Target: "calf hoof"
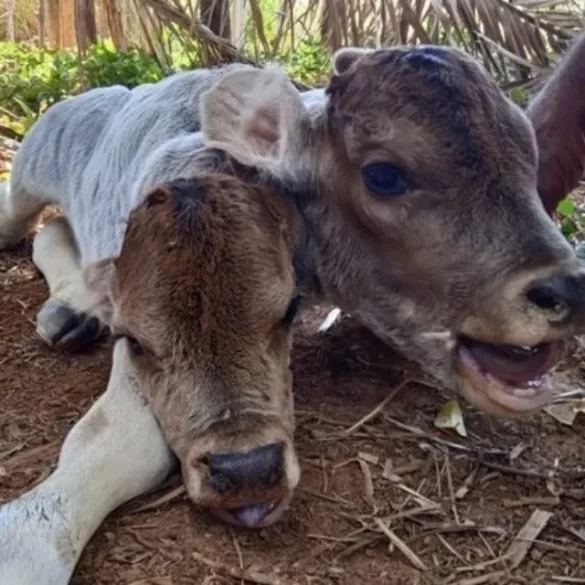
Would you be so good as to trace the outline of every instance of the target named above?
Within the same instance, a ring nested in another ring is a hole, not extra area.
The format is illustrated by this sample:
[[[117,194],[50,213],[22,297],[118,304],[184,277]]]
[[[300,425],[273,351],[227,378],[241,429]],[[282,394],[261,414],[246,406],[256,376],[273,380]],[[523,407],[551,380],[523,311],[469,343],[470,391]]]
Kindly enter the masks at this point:
[[[87,347],[101,335],[104,328],[97,318],[82,312],[78,312],[62,301],[55,299],[49,299],[41,308],[37,314],[37,334],[44,340],[47,345],[70,351],[78,351]]]

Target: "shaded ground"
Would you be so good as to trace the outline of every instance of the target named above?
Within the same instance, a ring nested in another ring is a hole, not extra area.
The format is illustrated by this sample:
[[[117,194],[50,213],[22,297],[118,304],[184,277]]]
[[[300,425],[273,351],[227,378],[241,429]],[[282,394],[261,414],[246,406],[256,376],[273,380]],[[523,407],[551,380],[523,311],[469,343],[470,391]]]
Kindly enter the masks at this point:
[[[462,405],[469,436],[466,440],[433,428],[436,412],[449,396],[423,384],[410,383],[364,424],[347,431],[389,396],[411,368],[347,318],[327,336],[315,332],[327,309],[322,307],[305,316],[295,340],[294,363],[298,425],[297,440],[302,466],[301,486],[284,521],[259,532],[232,531],[192,507],[182,493],[148,511],[131,513],[143,504],[156,501],[181,485],[176,477],[157,493],[127,505],[112,515],[91,541],[72,580],[74,585],[104,584],[163,585],[260,583],[270,585],[320,585],[457,583],[461,585],[585,583],[585,415],[577,419],[573,427],[563,426],[544,412],[522,422],[499,422]],[[48,475],[54,467],[60,444],[67,432],[105,388],[110,365],[110,346],[106,343],[87,355],[70,356],[47,349],[34,335],[34,315],[47,294],[44,283],[32,265],[30,241],[18,250],[0,254],[0,502],[14,498]],[[500,559],[536,509],[552,512],[552,517],[515,570]],[[581,361],[573,356],[564,366],[563,389],[576,389],[583,376]],[[242,575],[242,566],[249,580],[230,577]],[[380,518],[391,530],[382,532]],[[427,571],[413,568],[422,562]]]

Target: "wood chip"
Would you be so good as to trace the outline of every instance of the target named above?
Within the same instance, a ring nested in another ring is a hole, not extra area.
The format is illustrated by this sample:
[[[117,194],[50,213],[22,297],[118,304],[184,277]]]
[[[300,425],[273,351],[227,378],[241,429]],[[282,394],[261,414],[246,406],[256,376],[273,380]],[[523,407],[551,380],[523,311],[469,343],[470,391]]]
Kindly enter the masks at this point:
[[[511,451],[509,455],[509,460],[511,464],[515,459],[516,459],[530,446],[525,443],[521,442],[519,444],[514,447]]]
[[[518,533],[504,556],[509,560],[512,568],[515,569],[521,564],[532,545],[534,540],[538,537],[549,521],[553,513],[536,509],[529,519]]]
[[[475,479],[478,469],[479,468],[475,467],[455,493],[455,498],[459,500],[464,498],[468,493]]]
[[[360,459],[366,462],[367,463],[374,465],[378,465],[380,460],[378,456],[365,452],[358,452],[358,459]]]
[[[393,463],[391,459],[387,459],[385,462],[382,477],[387,480],[396,483],[402,482],[402,478],[399,474],[395,473]]]
[[[392,544],[398,548],[408,559],[413,565],[416,568],[423,571],[427,571],[427,567],[419,557],[380,519],[376,517],[375,521],[377,525],[388,538]]]
[[[364,477],[364,485],[365,499],[372,507],[376,508],[374,497],[374,487],[371,472],[368,464],[362,459],[357,459]]]

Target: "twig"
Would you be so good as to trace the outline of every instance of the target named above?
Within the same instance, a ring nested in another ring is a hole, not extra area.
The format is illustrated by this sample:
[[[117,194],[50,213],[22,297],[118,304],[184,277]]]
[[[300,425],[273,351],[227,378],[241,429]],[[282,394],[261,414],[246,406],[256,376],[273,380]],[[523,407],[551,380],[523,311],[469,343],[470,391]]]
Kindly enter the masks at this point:
[[[514,508],[526,506],[555,506],[560,503],[560,499],[555,496],[544,496],[542,497],[536,496],[532,497],[528,497],[522,498],[518,500],[514,500],[504,499],[502,503],[504,507],[509,508]]]
[[[240,569],[244,569],[243,557],[240,546],[238,541],[234,530],[230,526],[230,530],[234,547],[235,548],[238,559]]]
[[[451,472],[450,465],[449,455],[447,453],[446,458],[446,471],[449,494],[452,510],[456,524],[461,524],[456,504],[456,500],[454,492]]]
[[[454,549],[442,535],[437,533],[436,536],[437,540],[454,556],[460,560],[461,562],[465,562],[464,558]]]
[[[380,519],[376,517],[375,521],[377,525],[393,544],[408,558],[415,568],[423,571],[427,571],[427,567],[419,557]]]
[[[476,532],[480,534],[483,532],[490,533],[502,534],[502,530],[495,527],[483,526],[479,526],[475,524],[447,524],[449,525],[437,526],[436,528],[432,528],[408,538],[407,542],[411,543],[433,535],[451,533]]]
[[[132,515],[140,513],[154,509],[175,499],[180,496],[186,492],[186,487],[182,485],[164,495],[152,502],[143,505],[133,510],[127,512],[128,515]]]
[[[281,578],[275,577],[254,571],[231,567],[223,563],[211,560],[206,558],[198,552],[191,552],[193,559],[216,571],[228,576],[260,585],[286,585],[286,581],[283,581]]]
[[[497,571],[492,573],[471,578],[464,579],[457,582],[455,585],[482,585],[486,583],[492,582],[496,580],[495,582],[501,582],[501,578],[505,576],[505,571]]]
[[[406,378],[392,390],[388,396],[369,413],[350,427],[341,433],[344,436],[348,436],[354,432],[382,411],[385,406],[389,402],[408,384],[412,382],[412,378]]]

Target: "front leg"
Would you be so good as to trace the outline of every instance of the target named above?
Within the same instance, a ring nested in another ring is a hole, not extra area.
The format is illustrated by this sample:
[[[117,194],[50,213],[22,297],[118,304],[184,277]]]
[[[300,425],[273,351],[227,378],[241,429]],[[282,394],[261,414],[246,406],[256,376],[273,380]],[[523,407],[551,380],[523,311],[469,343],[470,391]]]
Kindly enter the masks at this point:
[[[79,258],[78,246],[66,217],[59,217],[46,224],[33,240],[33,262],[43,275],[50,291],[50,297],[43,305],[37,315],[37,334],[49,345],[72,351],[84,348],[98,338],[105,328],[99,319],[91,313],[91,308],[97,302],[94,295],[85,286]]]
[[[107,390],[68,434],[62,448],[57,468],[49,478],[16,500],[0,507],[0,584],[5,585],[67,585],[85,545],[108,514],[122,504],[159,486],[172,470],[175,460],[152,413],[143,398],[133,376],[125,340],[120,340],[114,347],[113,364]]]

